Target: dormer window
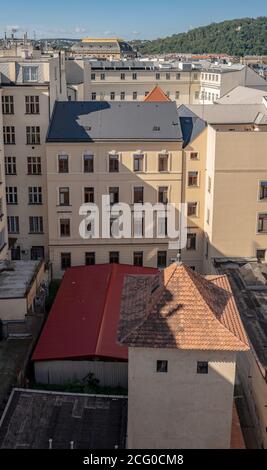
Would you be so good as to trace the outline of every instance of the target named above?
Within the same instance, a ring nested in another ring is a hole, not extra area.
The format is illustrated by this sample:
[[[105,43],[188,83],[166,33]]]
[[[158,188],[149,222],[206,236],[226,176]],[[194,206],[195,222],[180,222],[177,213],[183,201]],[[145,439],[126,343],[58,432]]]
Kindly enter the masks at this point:
[[[168,361],[164,360],[158,360],[157,363],[157,373],[167,373],[168,371]]]

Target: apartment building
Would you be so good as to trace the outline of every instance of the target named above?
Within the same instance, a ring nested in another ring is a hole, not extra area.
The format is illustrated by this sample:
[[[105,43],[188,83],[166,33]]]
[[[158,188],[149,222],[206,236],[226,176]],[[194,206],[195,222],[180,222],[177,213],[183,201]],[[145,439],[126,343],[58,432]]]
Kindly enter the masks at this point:
[[[99,263],[116,262],[154,267],[164,267],[177,257],[179,247],[169,248],[169,240],[166,236],[166,221],[162,230],[162,238],[145,238],[141,226],[139,235],[121,239],[82,239],[79,233],[79,228],[82,218],[79,214],[79,208],[84,203],[95,202],[100,208],[102,195],[110,194],[112,203],[123,202],[131,205],[141,203],[174,203],[177,219],[179,206],[183,199],[183,175],[185,171],[183,157],[183,135],[175,103],[169,102],[119,103],[68,102],[56,104],[47,138],[47,168],[48,190],[49,240],[50,259],[53,265],[53,276],[60,277],[68,266]],[[192,218],[191,229],[186,248],[182,252],[182,259],[197,270],[202,270],[202,232],[196,229],[194,217],[201,217],[202,203],[197,206],[197,214],[192,204],[189,220]],[[202,148],[201,160],[199,151],[197,156],[187,152],[190,169],[186,186],[190,194],[191,202],[199,201],[201,197],[200,181],[204,180],[203,168],[205,154]]]
[[[8,244],[7,227],[7,215],[6,204],[5,183],[4,159],[3,131],[3,124],[2,115],[0,111],[0,261],[5,259],[7,255]],[[2,96],[2,91],[0,87],[0,99]]]
[[[102,60],[110,60],[115,59],[119,60],[123,58],[135,58],[137,54],[129,43],[119,38],[84,38],[79,42],[75,43],[71,48],[71,55],[84,57],[95,58]]]
[[[266,187],[267,173],[265,161],[265,152],[267,141],[267,111],[265,98],[262,105],[258,105],[220,105],[208,106],[204,109],[199,105],[190,109],[200,116],[208,123],[207,134],[207,155],[206,165],[204,230],[206,239],[206,246],[204,252],[204,262],[206,272],[212,272],[213,258],[228,257],[256,257],[266,262],[267,244],[267,204]]]
[[[64,54],[59,54],[55,57],[42,56],[38,58],[28,57],[8,57],[0,58],[1,112],[1,132],[3,134],[2,170],[5,174],[8,234],[12,260],[27,260],[48,257],[47,223],[46,165],[45,160],[45,138],[54,103],[56,99],[66,100],[65,67],[65,59]]]
[[[266,80],[249,67],[245,65],[237,64],[232,65],[226,65],[214,66],[212,65],[201,72],[200,79],[200,102],[203,104],[211,104],[219,99],[238,86],[242,86],[252,88],[259,88],[263,87],[267,90],[267,84]]]
[[[68,89],[68,96],[70,100],[115,101],[142,101],[157,84],[169,98],[179,104],[198,104],[200,96],[200,70],[192,68],[192,64],[160,64],[156,62],[139,60],[109,61],[66,60],[66,73]]]

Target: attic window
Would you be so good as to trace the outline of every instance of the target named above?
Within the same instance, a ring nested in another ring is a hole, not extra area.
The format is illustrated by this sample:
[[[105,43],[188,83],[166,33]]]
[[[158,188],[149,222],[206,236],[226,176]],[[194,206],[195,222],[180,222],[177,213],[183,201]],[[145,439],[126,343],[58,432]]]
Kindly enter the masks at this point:
[[[197,362],[197,374],[208,374],[208,362]]]
[[[153,129],[154,132],[159,132],[160,131],[160,127],[158,126],[154,126]]]
[[[158,360],[157,363],[157,373],[167,373],[168,371],[168,361],[164,360]]]

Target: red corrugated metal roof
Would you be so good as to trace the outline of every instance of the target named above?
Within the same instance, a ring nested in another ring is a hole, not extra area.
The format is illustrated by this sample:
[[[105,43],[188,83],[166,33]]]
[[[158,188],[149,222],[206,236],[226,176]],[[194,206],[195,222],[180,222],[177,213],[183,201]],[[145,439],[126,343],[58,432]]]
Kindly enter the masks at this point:
[[[125,274],[154,274],[158,271],[153,268],[136,267],[127,265],[106,264],[102,265],[74,267],[67,270],[32,357],[33,361],[95,357],[107,357],[115,359],[128,359],[128,348],[117,343],[117,330],[120,313],[120,305],[124,279]]]

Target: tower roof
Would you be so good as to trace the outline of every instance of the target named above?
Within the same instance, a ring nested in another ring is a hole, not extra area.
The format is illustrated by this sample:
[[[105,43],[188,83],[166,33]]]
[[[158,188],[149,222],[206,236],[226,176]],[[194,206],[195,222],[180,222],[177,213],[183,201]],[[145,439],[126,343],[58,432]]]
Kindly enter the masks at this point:
[[[126,276],[123,289],[118,337],[120,343],[133,347],[158,348],[172,348],[186,350],[204,350],[243,351],[249,349],[248,342],[231,289],[227,276],[203,276],[193,271],[189,267],[175,263],[156,276]]]

